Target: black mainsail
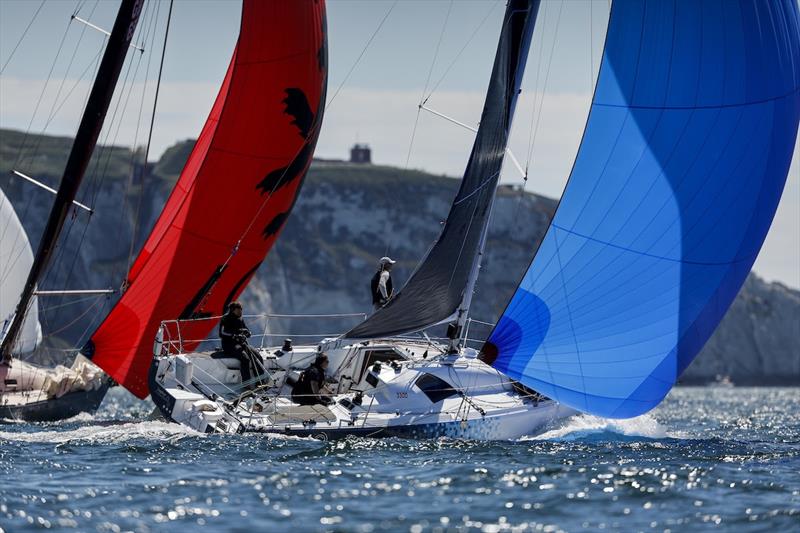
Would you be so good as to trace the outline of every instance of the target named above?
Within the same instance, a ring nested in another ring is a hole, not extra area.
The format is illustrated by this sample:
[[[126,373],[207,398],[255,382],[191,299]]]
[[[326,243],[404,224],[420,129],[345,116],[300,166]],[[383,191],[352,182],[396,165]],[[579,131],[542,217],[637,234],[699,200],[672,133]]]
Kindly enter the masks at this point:
[[[35,258],[16,308],[16,312],[0,347],[0,355],[4,361],[9,360],[37,284],[49,263],[58,238],[89,163],[102,127],[132,38],[145,0],[122,0],[93,86],[88,100],[46,225],[39,244]]]
[[[541,0],[510,0],[507,5],[488,90],[480,121],[480,125],[460,188],[453,202],[442,232],[437,241],[404,286],[389,303],[360,324],[345,334],[344,338],[372,338],[396,335],[420,330],[454,317],[469,299],[483,241],[505,153],[512,120],[539,6]]]

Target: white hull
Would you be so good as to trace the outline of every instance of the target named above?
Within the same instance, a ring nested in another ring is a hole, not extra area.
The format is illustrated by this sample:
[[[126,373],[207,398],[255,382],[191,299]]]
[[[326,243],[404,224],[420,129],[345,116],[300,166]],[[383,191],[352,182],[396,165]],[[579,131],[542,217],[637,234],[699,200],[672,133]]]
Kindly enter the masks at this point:
[[[326,352],[331,360],[329,371],[338,377],[338,383],[332,386],[332,405],[301,406],[292,402],[286,377],[294,371],[290,361],[296,361],[299,368],[307,367],[317,350],[316,346],[296,347],[292,355],[275,357],[276,350],[263,350],[268,376],[264,387],[253,393],[239,393],[238,361],[207,353],[156,357],[151,373],[151,393],[158,407],[167,418],[202,432],[215,433],[261,432],[332,438],[354,435],[377,437],[397,436],[416,438],[444,437],[487,440],[506,440],[534,434],[560,419],[573,415],[574,411],[524,388],[475,358],[475,350],[466,349],[459,355],[444,355],[442,346],[405,340],[385,340],[351,345]]]
[[[9,365],[0,365],[0,420],[5,422],[14,421],[51,421],[69,418],[83,412],[93,413],[99,406],[111,382],[107,375],[79,354],[71,367],[44,368],[16,359],[11,361]]]

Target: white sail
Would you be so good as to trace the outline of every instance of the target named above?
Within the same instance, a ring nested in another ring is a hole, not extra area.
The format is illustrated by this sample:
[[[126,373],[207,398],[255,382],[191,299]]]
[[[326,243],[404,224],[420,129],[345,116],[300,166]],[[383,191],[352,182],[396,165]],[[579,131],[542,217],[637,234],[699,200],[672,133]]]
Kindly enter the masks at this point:
[[[0,342],[5,336],[6,330],[10,324],[33,261],[33,253],[26,233],[10,201],[0,189]],[[42,333],[38,318],[38,303],[35,296],[31,302],[21,333],[13,351],[15,353],[27,353],[33,351],[41,341]]]

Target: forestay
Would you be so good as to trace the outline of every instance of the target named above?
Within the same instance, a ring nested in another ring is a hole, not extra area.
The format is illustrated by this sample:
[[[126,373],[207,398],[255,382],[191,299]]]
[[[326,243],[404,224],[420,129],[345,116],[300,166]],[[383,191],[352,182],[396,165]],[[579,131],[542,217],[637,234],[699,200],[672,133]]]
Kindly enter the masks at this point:
[[[439,238],[405,285],[390,302],[361,324],[345,334],[345,338],[376,338],[420,330],[443,321],[454,315],[462,302],[488,220],[505,153],[509,133],[539,6],[539,0],[511,0],[507,4],[492,73],[478,131],[462,181]]]
[[[296,199],[310,163],[321,126],[327,81],[327,60],[325,7],[324,0],[285,1],[244,0],[239,40],[217,99],[182,173],[153,230],[128,274],[128,289],[83,351],[122,385],[141,398],[148,394],[147,374],[152,355],[152,344],[162,320],[199,318],[222,314],[227,304],[241,293],[274,243]],[[208,320],[181,324],[183,339],[205,339],[215,322]],[[183,348],[192,349],[192,343],[185,343]]]
[[[701,2],[652,0],[613,3],[601,69],[583,140],[561,202],[537,254],[483,350],[483,358],[505,374],[565,404],[585,412],[610,417],[632,417],[657,406],[707,341],[745,280],[769,229],[788,173],[800,114],[800,24],[794,0]]]
[[[29,272],[33,263],[33,252],[26,233],[10,201],[0,188],[0,340],[4,338],[5,331],[13,316]],[[34,350],[43,337],[38,318],[38,304],[36,296],[32,296],[20,333],[12,350],[13,354],[26,353]]]

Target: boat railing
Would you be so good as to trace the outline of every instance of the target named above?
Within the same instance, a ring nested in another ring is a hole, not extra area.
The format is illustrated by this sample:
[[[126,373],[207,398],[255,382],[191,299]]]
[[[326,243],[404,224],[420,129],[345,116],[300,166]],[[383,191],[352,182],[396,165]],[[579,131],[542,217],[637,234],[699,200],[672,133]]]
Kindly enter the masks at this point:
[[[302,344],[315,344],[323,340],[340,337],[344,331],[331,331],[307,333],[281,331],[271,331],[270,327],[277,320],[290,320],[304,323],[347,319],[362,320],[367,317],[367,313],[340,313],[338,314],[273,314],[243,315],[243,319],[252,326],[250,341],[251,345],[262,349],[266,347],[280,345],[285,338],[291,338]],[[214,328],[222,316],[211,316],[198,318],[162,321],[156,342],[156,349],[160,355],[175,355],[195,351],[209,351],[219,348],[219,338]],[[479,350],[495,324],[469,318],[462,332],[461,345]],[[451,339],[440,335],[430,336],[423,332],[377,339],[379,341],[447,345]],[[212,326],[210,334],[203,336],[209,329],[209,322]]]
[[[175,355],[192,351],[201,351],[217,349],[219,345],[219,338],[215,328],[222,316],[210,316],[190,319],[163,320],[157,336],[155,350],[162,355]],[[283,339],[289,337],[308,344],[327,338],[340,336],[344,331],[317,333],[289,333],[281,331],[270,331],[276,321],[290,320],[303,322],[320,321],[365,320],[367,313],[339,313],[335,314],[274,314],[242,315],[251,330],[250,342],[253,346],[261,348],[281,343]],[[205,333],[211,328],[210,334]]]

